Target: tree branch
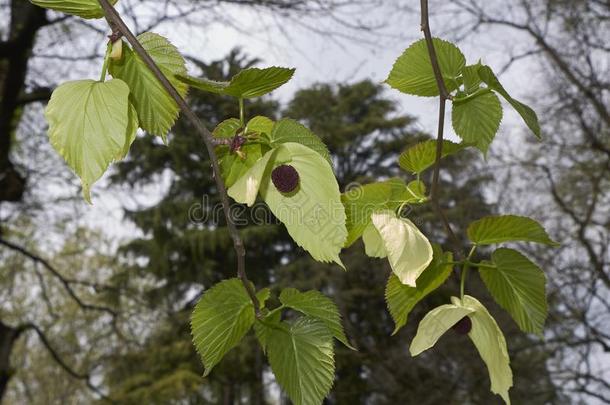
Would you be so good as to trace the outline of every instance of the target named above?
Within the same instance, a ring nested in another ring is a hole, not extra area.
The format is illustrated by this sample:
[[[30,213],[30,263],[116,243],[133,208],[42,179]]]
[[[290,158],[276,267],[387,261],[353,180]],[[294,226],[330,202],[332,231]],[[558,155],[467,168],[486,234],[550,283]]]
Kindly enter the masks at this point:
[[[91,377],[89,373],[79,373],[67,364],[51,344],[44,332],[36,325],[32,323],[27,323],[18,327],[17,330],[18,334],[24,333],[28,330],[34,330],[38,336],[41,342],[55,362],[68,374],[73,378],[85,381],[86,386],[108,403],[115,403],[96,386],[91,381]]]
[[[245,267],[245,247],[230,213],[230,205],[226,187],[222,179],[217,157],[214,148],[215,143],[212,134],[202,123],[194,112],[159,68],[155,62],[143,47],[108,0],[98,0],[105,13],[105,17],[114,33],[119,33],[124,36],[164,88],[177,104],[183,113],[195,128],[204,143],[210,158],[214,177],[221,200],[228,230],[231,236],[237,259],[237,273],[254,305],[255,314],[260,317],[260,305],[255,293],[254,287],[247,277]]]
[[[430,201],[437,215],[441,221],[449,238],[454,246],[454,253],[459,261],[463,257],[461,244],[454,232],[445,214],[440,205],[438,197],[440,188],[439,184],[440,170],[440,162],[442,155],[446,103],[451,97],[445,85],[435,49],[429,23],[428,0],[420,0],[421,12],[421,29],[424,35],[429,55],[435,78],[439,91],[439,113],[437,135],[436,153],[434,167],[433,177],[430,196]]]

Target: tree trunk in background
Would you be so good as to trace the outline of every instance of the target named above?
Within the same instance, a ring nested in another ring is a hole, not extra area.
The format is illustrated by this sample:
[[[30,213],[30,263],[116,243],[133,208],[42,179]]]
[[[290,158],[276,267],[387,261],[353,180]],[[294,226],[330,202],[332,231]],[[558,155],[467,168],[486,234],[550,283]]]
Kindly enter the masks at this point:
[[[10,365],[10,357],[15,342],[20,334],[20,330],[6,325],[0,321],[0,403],[1,403],[9,381],[12,375],[12,371]]]
[[[9,153],[14,132],[19,121],[18,117],[24,104],[21,98],[25,90],[25,81],[27,72],[28,62],[35,39],[37,31],[48,23],[45,10],[26,1],[20,0],[12,0],[11,5],[11,12],[10,31],[7,41],[0,43],[0,201],[20,201],[25,187],[25,180],[14,168],[9,158]]]

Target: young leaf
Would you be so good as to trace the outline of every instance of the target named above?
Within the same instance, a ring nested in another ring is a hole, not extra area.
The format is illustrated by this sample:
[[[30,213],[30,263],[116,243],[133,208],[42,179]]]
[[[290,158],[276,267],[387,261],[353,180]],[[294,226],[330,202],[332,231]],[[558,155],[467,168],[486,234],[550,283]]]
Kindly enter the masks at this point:
[[[104,12],[97,0],[30,0],[30,2],[37,6],[81,17],[87,19],[95,19],[104,17]],[[110,3],[114,5],[118,0],[110,0]]]
[[[305,292],[301,292],[293,288],[286,288],[281,293],[279,298],[281,303],[287,307],[294,309],[310,317],[322,321],[328,328],[336,339],[337,339],[349,348],[354,349],[349,342],[344,332],[339,311],[337,307],[333,301],[318,291],[313,290]]]
[[[422,320],[419,324],[417,332],[409,348],[411,355],[416,356],[434,346],[440,337],[460,320],[474,312],[474,310],[457,304],[444,304],[430,311]]]
[[[547,306],[545,289],[546,277],[541,269],[518,251],[512,249],[500,248],[493,252],[492,259],[497,268],[480,267],[479,272],[482,279],[497,303],[510,313],[515,321],[523,331],[542,335],[544,324],[547,314]]]
[[[137,121],[129,114],[129,87],[122,80],[112,80],[105,82],[89,80],[68,82],[61,85],[54,91],[46,109],[45,116],[49,123],[49,139],[53,146],[77,175],[81,178],[85,200],[91,203],[90,191],[91,185],[101,177],[111,162],[124,156],[135,136]]]
[[[118,60],[112,60],[109,66],[109,70],[113,77],[121,79],[127,83],[131,91],[130,98],[137,111],[141,127],[149,133],[160,136],[164,139],[178,117],[179,107],[139,56],[128,46],[124,44],[122,58]],[[188,87],[176,79],[174,75],[186,72],[184,60],[176,48],[165,38],[157,34],[148,32],[138,36],[138,40],[181,95],[185,97]]]
[[[253,328],[257,339],[262,348],[264,353],[267,353],[267,349],[268,339],[269,333],[275,328],[279,328],[281,320],[281,312],[277,311],[267,315],[263,320],[256,319]]]
[[[284,143],[268,152],[243,176],[228,190],[229,195],[236,201],[250,205],[254,203],[258,191],[273,213],[286,227],[292,239],[310,253],[314,259],[325,262],[334,261],[343,267],[338,255],[347,237],[345,210],[341,203],[338,186],[331,167],[323,157],[312,149],[297,143]],[[281,164],[288,164],[296,170],[300,178],[297,190],[286,195],[275,188],[270,175],[272,169]]]
[[[537,138],[541,139],[541,133],[538,118],[534,110],[525,104],[511,97],[501,84],[492,70],[489,66],[484,65],[479,68],[478,73],[481,79],[487,84],[489,88],[497,92],[503,96],[520,115],[528,127],[534,134]]]
[[[267,337],[267,353],[272,370],[279,384],[286,392],[295,405],[319,405],[330,390],[333,383],[335,366],[334,361],[333,336],[325,324],[319,320],[302,316],[291,325],[283,322],[276,327],[269,330]]]
[[[452,262],[452,254],[449,252],[443,254],[441,247],[435,244],[433,248],[434,253],[433,260],[417,280],[417,287],[412,287],[402,284],[396,275],[391,274],[388,280],[385,292],[386,302],[390,313],[395,323],[395,328],[392,334],[396,334],[407,322],[409,314],[416,304],[433,291],[443,284],[447,279],[451,273],[453,265],[444,263]]]
[[[204,377],[208,375],[215,365],[219,363],[226,353],[238,344],[254,323],[255,315],[253,305],[240,279],[234,278],[220,282],[204,293],[194,310],[191,319],[191,329],[194,343],[198,352],[202,358],[205,369]]]
[[[246,99],[250,98],[259,97],[273,91],[289,81],[293,76],[295,69],[291,69],[278,67],[263,68],[265,69],[253,68],[244,69],[236,75],[228,82],[223,82],[194,78],[182,73],[178,75],[178,79],[184,83],[204,91]]]
[[[481,66],[480,61],[478,64],[465,66],[462,72],[463,77],[464,89],[467,94],[471,94],[475,92],[480,88],[482,81],[478,73],[478,71]]]
[[[454,100],[452,112],[452,121],[454,130],[459,137],[466,143],[470,143],[486,154],[490,145],[498,131],[503,114],[501,103],[496,95],[488,90],[482,90],[488,92],[477,95],[473,95],[468,100],[464,101]]]
[[[487,245],[505,242],[519,241],[534,242],[548,245],[556,247],[558,243],[552,240],[540,224],[532,219],[526,217],[511,215],[505,215],[501,216],[488,216],[473,222],[469,226],[467,232],[469,239],[474,243],[480,245]]]
[[[229,196],[239,203],[244,203],[251,207],[254,204],[262,182],[263,182],[265,177],[269,177],[271,171],[270,162],[273,162],[279,151],[279,147],[268,152],[260,158],[242,175],[229,187],[227,191]]]
[[[240,148],[241,155],[229,152],[227,147],[225,147],[225,151],[218,153],[221,174],[225,183],[226,187],[231,187],[238,180],[246,174],[250,168],[254,166],[259,161],[263,155],[263,146],[260,144],[249,144],[247,143]]]
[[[252,131],[261,134],[265,134],[270,135],[273,129],[274,125],[274,121],[267,117],[263,116],[256,116],[249,120],[246,126],[248,131]]]
[[[428,240],[411,221],[405,218],[397,218],[394,212],[388,210],[372,214],[371,218],[373,224],[379,233],[383,242],[392,270],[403,284],[416,287],[416,281],[420,275],[432,261],[433,255],[433,248]]]
[[[426,41],[422,39],[412,44],[396,61],[386,82],[392,87],[406,94],[429,97],[438,96],[439,92],[427,49]],[[446,87],[449,92],[457,89],[458,85],[457,79],[460,75],[466,63],[465,57],[457,47],[451,43],[434,37],[433,42],[438,57],[439,65]]]
[[[217,138],[231,138],[235,136],[237,131],[241,126],[240,120],[235,118],[230,118],[223,121],[216,126],[213,130],[212,135]]]
[[[513,384],[512,371],[510,367],[510,361],[507,350],[505,337],[494,319],[483,305],[473,297],[465,295],[461,305],[474,311],[469,315],[473,324],[469,336],[487,367],[491,382],[491,391],[501,396],[506,403],[510,405],[510,400],[508,390]],[[460,303],[459,298],[453,297],[452,301],[455,305]]]
[[[436,150],[437,140],[429,140],[421,142],[410,147],[401,154],[399,158],[399,164],[401,168],[410,173],[417,174],[421,173],[430,167],[434,165],[436,157]],[[456,153],[470,145],[464,143],[460,144],[445,140],[443,142],[441,158],[443,158]]]
[[[408,192],[404,181],[398,178],[393,178],[383,182],[360,185],[347,191],[340,196],[345,209],[346,215],[346,224],[348,231],[348,236],[345,247],[349,247],[360,237],[371,222],[371,214],[384,209],[395,210],[400,206],[402,202],[412,197],[412,193]]]
[[[319,153],[332,167],[332,163],[329,152],[325,144],[320,139],[320,138],[303,125],[296,121],[291,119],[286,118],[278,121],[275,124],[270,135],[271,145],[274,147],[284,143],[291,142],[298,143],[308,147]]]

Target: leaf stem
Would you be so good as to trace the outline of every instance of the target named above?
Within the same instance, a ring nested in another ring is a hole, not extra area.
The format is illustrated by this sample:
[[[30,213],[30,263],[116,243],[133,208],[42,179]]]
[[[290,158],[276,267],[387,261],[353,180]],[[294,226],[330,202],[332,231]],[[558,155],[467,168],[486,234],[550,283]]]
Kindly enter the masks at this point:
[[[195,113],[146,51],[115,9],[108,0],[97,0],[104,11],[106,19],[113,32],[122,34],[127,40],[135,52],[143,61],[163,87],[174,100],[200,136],[207,150],[211,164],[214,178],[222,204],[223,210],[227,225],[227,229],[232,239],[237,259],[237,274],[245,288],[254,306],[257,319],[261,317],[260,305],[253,285],[247,277],[245,267],[245,257],[246,253],[244,245],[230,212],[230,204],[226,187],[222,178],[218,161],[215,150],[215,144],[213,135],[203,124]]]
[[[245,125],[245,112],[244,99],[240,97],[239,100],[240,119],[241,127],[243,128]]]
[[[470,260],[474,254],[476,250],[477,246],[473,245],[465,261],[464,262],[461,275],[460,288],[460,299],[463,301],[464,296],[465,284],[469,269],[470,264],[471,264]]]
[[[468,101],[481,95],[483,95],[491,92],[491,89],[487,88],[481,88],[471,94],[469,94],[463,97],[457,97],[453,99],[453,103],[456,104],[460,104]]]
[[[104,60],[100,77],[100,82],[104,82],[106,78],[107,74],[110,57],[110,56],[112,49],[112,44],[109,40],[107,47],[106,54],[105,52]]]

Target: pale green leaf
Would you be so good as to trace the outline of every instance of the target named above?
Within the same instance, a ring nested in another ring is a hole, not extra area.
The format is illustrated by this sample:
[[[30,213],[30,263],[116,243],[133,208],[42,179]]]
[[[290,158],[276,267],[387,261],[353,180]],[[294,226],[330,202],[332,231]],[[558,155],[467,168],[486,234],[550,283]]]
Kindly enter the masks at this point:
[[[297,143],[284,143],[268,152],[243,176],[228,190],[229,195],[238,202],[252,205],[259,190],[261,195],[273,213],[286,227],[290,235],[295,242],[309,252],[314,259],[325,262],[334,261],[343,267],[338,255],[348,234],[345,225],[345,211],[340,199],[339,189],[331,167],[323,157],[312,149]],[[271,181],[271,170],[281,164],[289,164],[295,168],[300,178],[298,188],[290,194],[279,193]]]
[[[382,238],[389,262],[394,273],[399,279],[401,283],[415,287],[417,279],[430,263],[433,257],[433,248],[428,240],[411,221],[405,218],[398,218],[394,212],[385,210],[371,215],[372,222]]]
[[[506,403],[510,405],[509,390],[513,383],[512,371],[510,367],[510,360],[508,354],[505,337],[494,319],[483,305],[473,297],[465,295],[462,304],[456,296],[452,298],[453,303],[461,305],[473,311],[470,316],[472,323],[472,328],[468,335],[475,345],[480,355],[487,367],[491,383],[491,391],[501,396]]]
[[[269,163],[273,161],[280,149],[276,148],[268,152],[257,160],[245,173],[238,177],[236,181],[229,187],[227,191],[229,196],[239,203],[244,203],[251,207],[254,204],[262,182],[264,181],[264,177],[269,177],[272,169]],[[228,168],[224,171],[229,170],[234,161],[239,158],[234,155],[227,154],[227,156],[232,156],[233,160],[226,164]],[[224,180],[227,181],[228,177]]]
[[[429,140],[421,142],[410,147],[401,154],[399,158],[399,165],[406,171],[414,174],[421,173],[430,167],[434,165],[436,158],[436,154],[437,140]],[[458,144],[445,140],[443,142],[441,158],[443,158],[456,153],[470,145],[464,144]]]
[[[439,92],[427,49],[426,42],[422,39],[412,44],[396,61],[386,82],[392,87],[404,93],[420,96],[438,96]],[[434,37],[433,42],[438,57],[439,65],[448,92],[458,89],[458,79],[466,62],[465,57],[457,47],[451,43]]]
[[[454,100],[452,112],[452,122],[455,133],[466,143],[472,144],[486,154],[490,145],[498,131],[503,114],[501,103],[496,95],[488,90],[481,90],[487,93],[473,95],[465,101]]]
[[[360,185],[350,189],[341,195],[342,202],[345,208],[346,216],[346,224],[348,231],[348,236],[345,247],[349,247],[360,237],[371,222],[371,214],[384,209],[393,210],[398,209],[402,202],[412,196],[412,193],[408,191],[404,181],[398,178],[393,178],[383,182]]]
[[[99,3],[98,0],[30,0],[31,3],[38,6],[49,9],[77,16],[87,19],[95,19],[104,17],[104,12]],[[110,0],[110,3],[114,5],[118,0]]]
[[[534,242],[554,246],[560,245],[551,239],[542,226],[534,220],[526,217],[511,215],[504,215],[502,216],[488,216],[473,222],[469,226],[467,232],[469,239],[474,243],[480,245],[487,245],[505,242],[519,241]]]
[[[290,326],[283,322],[277,327],[271,329],[267,337],[267,353],[272,370],[279,384],[295,405],[320,405],[332,387],[335,367],[334,360],[333,337],[329,329],[321,320],[305,317],[301,317]]]
[[[237,132],[237,130],[241,127],[241,123],[239,119],[234,118],[230,118],[223,121],[216,126],[213,131],[212,135],[217,138],[231,138],[235,136]]]
[[[49,125],[49,138],[52,145],[81,179],[84,198],[90,203],[90,189],[93,183],[101,177],[111,162],[124,156],[135,136],[134,117],[130,115],[129,88],[122,80],[112,80],[105,82],[98,82],[90,80],[68,82],[61,85],[54,91],[46,109],[45,115]]]
[[[215,365],[219,363],[226,353],[238,344],[254,323],[255,317],[254,308],[246,290],[239,279],[234,278],[220,282],[205,292],[193,311],[191,319],[191,328],[194,344],[202,359],[205,369],[204,377],[208,375]]]
[[[467,308],[460,305],[450,304],[444,304],[428,312],[419,324],[416,335],[410,345],[409,349],[412,356],[416,356],[434,346],[440,337],[461,319],[473,313],[473,309]]]
[[[221,174],[226,187],[230,187],[247,173],[260,159],[263,155],[263,147],[261,144],[247,143],[240,148],[240,154],[230,152],[228,147],[223,147],[224,151],[218,153]],[[253,199],[249,206],[255,201]]]
[[[293,288],[286,288],[281,293],[279,298],[281,303],[287,307],[294,309],[310,317],[323,321],[335,338],[341,342],[346,346],[353,349],[346,336],[342,325],[339,311],[335,303],[329,298],[318,291],[312,290],[305,292],[301,292]]]
[[[497,92],[503,96],[520,115],[528,127],[534,134],[537,138],[541,139],[541,131],[537,115],[534,110],[525,104],[511,97],[499,81],[493,71],[489,66],[484,65],[479,68],[478,73],[480,78],[487,84],[489,88]]]
[[[492,260],[497,268],[480,267],[479,272],[481,277],[491,294],[499,305],[509,312],[515,321],[523,331],[542,335],[544,324],[547,314],[547,306],[545,289],[546,277],[541,269],[518,251],[501,247],[492,253]]]
[[[236,75],[228,82],[221,82],[195,78],[182,74],[178,76],[179,80],[193,87],[209,92],[247,99],[261,96],[271,92],[289,81],[292,77],[295,70],[286,68],[276,67],[262,68],[249,68],[243,70]]]
[[[332,167],[332,163],[328,149],[321,139],[307,128],[295,120],[285,118],[276,122],[270,135],[271,145],[274,147],[284,143],[292,142],[301,144],[310,148],[319,153]]]
[[[447,263],[452,261],[452,254],[448,252],[443,254],[442,250],[439,245],[434,244],[433,249],[434,253],[433,260],[420,276],[417,280],[417,287],[413,287],[402,284],[396,275],[391,274],[388,280],[385,292],[386,302],[390,313],[395,323],[394,335],[407,323],[408,315],[418,302],[435,290],[445,282],[451,273],[453,265]]]
[[[121,79],[127,83],[131,91],[130,96],[131,101],[137,111],[140,125],[145,131],[164,138],[175,122],[179,113],[179,107],[139,56],[130,48],[124,43],[122,59],[110,61],[109,70],[113,77]],[[165,38],[157,34],[148,32],[138,36],[138,40],[169,80],[183,97],[187,94],[187,86],[176,79],[174,75],[186,72],[185,63],[183,58],[175,47]]]
[[[365,248],[365,254],[370,257],[377,258],[383,258],[387,257],[387,253],[385,249],[384,242],[379,233],[371,221],[366,227],[362,234],[362,238]]]

